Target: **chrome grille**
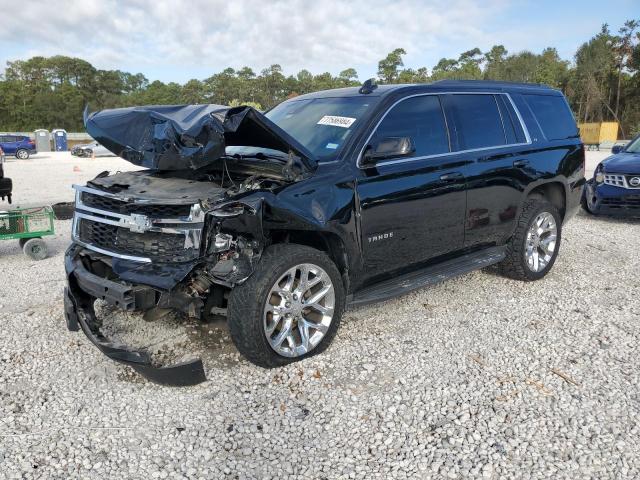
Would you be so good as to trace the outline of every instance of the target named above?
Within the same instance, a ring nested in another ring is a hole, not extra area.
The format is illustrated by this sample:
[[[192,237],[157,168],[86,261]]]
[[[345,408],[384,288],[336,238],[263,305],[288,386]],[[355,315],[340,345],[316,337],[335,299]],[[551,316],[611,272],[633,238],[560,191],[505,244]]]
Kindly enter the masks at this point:
[[[116,254],[138,257],[148,257],[159,262],[179,262],[188,261],[198,256],[198,251],[193,248],[184,248],[184,240],[181,236],[154,232],[136,233],[128,229],[83,218],[79,220],[79,240],[103,250],[108,250]]]
[[[82,203],[86,206],[115,213],[126,214],[134,213],[156,217],[187,217],[190,213],[191,205],[141,205],[101,195],[85,192],[81,193]]]
[[[621,187],[625,187],[626,185],[625,179],[624,175],[614,174],[605,174],[605,178],[604,183],[609,185]]]
[[[144,203],[138,203],[134,200],[125,200],[113,194],[92,188],[74,185],[76,192],[76,207],[72,231],[73,240],[89,249],[116,257],[139,262],[180,262],[192,260],[199,256],[202,231],[204,224],[204,213],[198,204],[163,205]]]
[[[605,174],[605,178],[604,182],[605,184],[624,188],[631,189],[640,189],[640,185],[633,185],[629,183],[632,178],[640,177],[640,175],[616,174]]]

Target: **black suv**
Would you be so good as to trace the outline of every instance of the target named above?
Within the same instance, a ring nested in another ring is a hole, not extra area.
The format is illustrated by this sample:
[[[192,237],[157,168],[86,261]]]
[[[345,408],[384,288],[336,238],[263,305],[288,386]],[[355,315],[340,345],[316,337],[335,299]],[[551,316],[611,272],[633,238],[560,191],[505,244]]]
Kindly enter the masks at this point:
[[[126,310],[174,309],[204,321],[225,314],[235,346],[248,360],[263,367],[277,367],[323,351],[335,337],[344,308],[383,300],[467,272],[497,263],[506,276],[526,281],[541,279],[552,267],[558,254],[563,223],[577,211],[584,182],[584,149],[569,107],[561,92],[539,85],[465,81],[444,81],[431,84],[378,86],[368,81],[362,87],[324,91],[289,99],[263,115],[252,108],[209,105],[142,107],[103,111],[84,116],[88,133],[110,150],[147,170],[109,175],[107,171],[83,186],[77,186],[73,241],[65,256],[68,285],[64,295],[68,329],[81,330],[110,358],[130,365],[152,380],[170,384],[192,384],[205,379],[201,361],[157,368],[147,353],[115,345],[103,336],[92,305],[97,298]]]

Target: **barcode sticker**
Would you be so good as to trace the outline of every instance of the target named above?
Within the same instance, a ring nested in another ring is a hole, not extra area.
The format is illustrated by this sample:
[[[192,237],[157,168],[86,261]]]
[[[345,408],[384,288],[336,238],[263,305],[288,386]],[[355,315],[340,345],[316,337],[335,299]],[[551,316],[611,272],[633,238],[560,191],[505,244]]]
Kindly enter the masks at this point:
[[[355,122],[356,118],[337,116],[324,116],[316,123],[319,125],[325,125],[336,126],[344,128],[348,128]]]

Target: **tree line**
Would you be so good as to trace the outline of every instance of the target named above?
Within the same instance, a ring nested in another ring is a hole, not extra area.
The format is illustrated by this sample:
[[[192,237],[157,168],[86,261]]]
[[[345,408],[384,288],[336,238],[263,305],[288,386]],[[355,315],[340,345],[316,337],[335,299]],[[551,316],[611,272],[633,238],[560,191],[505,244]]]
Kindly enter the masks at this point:
[[[361,81],[355,69],[347,68],[336,76],[330,73],[313,74],[305,69],[294,75],[285,75],[280,65],[275,64],[257,73],[249,67],[239,69],[227,68],[202,80],[192,79],[182,85],[174,82],[149,81],[143,74],[97,69],[85,60],[63,56],[38,57],[8,62],[4,74],[0,76],[0,131],[32,131],[37,128],[64,128],[69,131],[83,131],[82,111],[88,103],[92,110],[137,105],[209,103],[228,105],[251,105],[259,109],[267,109],[288,98],[319,90],[359,85]],[[614,34],[605,23],[599,32],[579,47],[572,61],[562,59],[555,48],[546,48],[540,53],[528,52],[509,53],[503,45],[495,45],[486,53],[477,48],[463,52],[456,58],[443,58],[432,68],[406,68],[403,61],[406,51],[399,47],[378,62],[378,83],[421,83],[447,79],[483,79],[547,84],[564,92],[579,122],[619,121],[622,137],[640,133],[640,20],[628,20]]]

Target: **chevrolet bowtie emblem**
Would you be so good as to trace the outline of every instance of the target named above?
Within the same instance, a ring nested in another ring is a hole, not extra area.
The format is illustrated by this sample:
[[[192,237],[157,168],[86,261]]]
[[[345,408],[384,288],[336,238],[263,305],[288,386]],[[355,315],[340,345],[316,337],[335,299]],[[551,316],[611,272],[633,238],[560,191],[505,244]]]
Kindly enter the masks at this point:
[[[128,217],[124,218],[120,220],[121,225],[126,228],[128,228],[133,232],[141,233],[147,231],[151,227],[151,223],[150,219],[146,215],[136,214],[132,214]]]

